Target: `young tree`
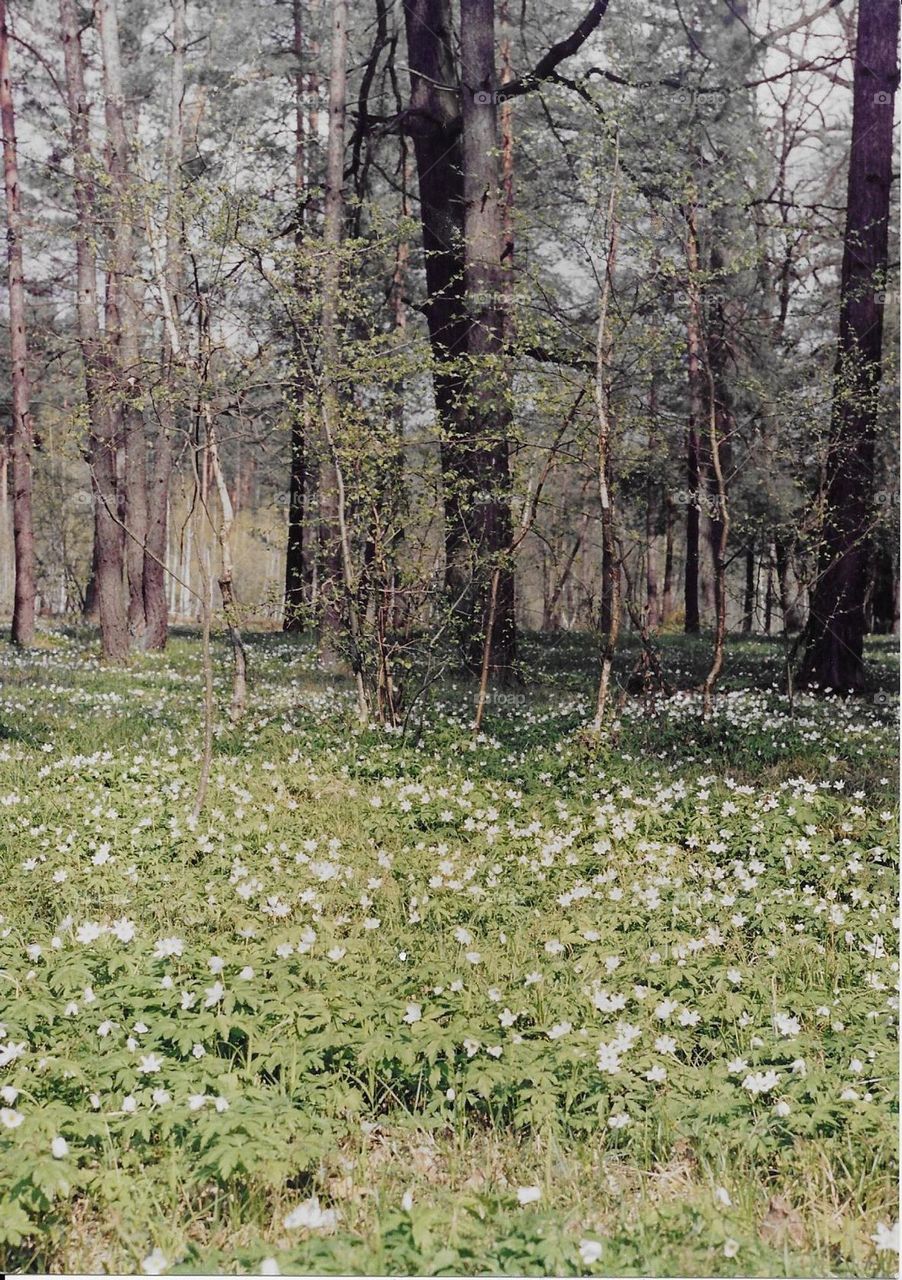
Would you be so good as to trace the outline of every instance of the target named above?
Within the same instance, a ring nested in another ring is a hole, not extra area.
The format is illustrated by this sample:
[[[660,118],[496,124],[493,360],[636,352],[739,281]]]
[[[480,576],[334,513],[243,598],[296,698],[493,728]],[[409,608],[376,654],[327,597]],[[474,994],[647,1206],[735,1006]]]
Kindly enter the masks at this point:
[[[29,373],[25,318],[25,297],[20,196],[17,162],[16,126],[10,66],[9,41],[5,0],[0,0],[0,122],[3,134],[3,158],[6,201],[12,402],[12,419],[8,437],[13,493],[13,523],[15,579],[11,639],[16,645],[28,646],[33,642],[35,629],[35,557],[32,515],[32,434],[29,413]]]
[[[800,682],[843,692],[861,692],[865,686],[863,647],[870,533],[873,516],[873,484],[878,395],[881,377],[883,321],[893,149],[893,105],[898,80],[897,57],[899,10],[897,0],[860,0],[854,66],[852,128],[841,286],[839,337],[834,377],[831,432],[824,474],[822,531],[817,580],[812,593]]]

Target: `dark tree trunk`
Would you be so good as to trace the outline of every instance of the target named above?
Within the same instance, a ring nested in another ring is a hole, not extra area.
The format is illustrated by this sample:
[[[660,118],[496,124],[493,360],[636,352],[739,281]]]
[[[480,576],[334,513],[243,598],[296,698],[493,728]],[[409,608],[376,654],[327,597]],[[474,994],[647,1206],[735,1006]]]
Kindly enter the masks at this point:
[[[33,643],[35,630],[35,556],[32,514],[32,435],[29,411],[29,380],[25,317],[25,296],[14,104],[11,78],[5,0],[0,0],[0,121],[2,125],[5,190],[6,195],[12,411],[8,442],[12,476],[15,585],[11,637],[13,644],[26,646]]]
[[[295,248],[297,257],[294,284],[297,309],[296,327],[293,345],[293,400],[291,412],[288,524],[286,555],[283,630],[293,632],[302,630],[305,625],[304,611],[307,574],[305,538],[305,511],[307,496],[307,437],[309,417],[307,361],[309,357],[305,331],[305,303],[309,289],[301,258],[304,245],[308,183],[306,133],[306,78],[304,66],[303,0],[292,0],[293,24],[293,49],[296,62],[294,81],[295,103]]]
[[[434,362],[433,385],[442,441],[441,456],[445,517],[446,580],[451,601],[459,613],[462,651],[470,670],[480,671],[493,568],[502,560],[511,539],[507,434],[510,414],[505,380],[500,376],[503,340],[503,309],[501,305],[503,220],[501,206],[492,0],[466,0],[462,8],[461,50],[466,73],[459,90],[449,0],[404,0],[412,88],[410,122],[417,164],[428,299],[426,313]],[[491,669],[503,674],[513,662],[515,643],[513,573],[503,564],[498,587],[491,648]]]
[[[661,624],[665,625],[670,622],[673,615],[674,548],[674,510],[672,498],[668,495],[665,500],[665,548],[664,569],[661,600]]]
[[[743,634],[751,633],[753,626],[755,598],[755,554],[754,539],[750,539],[746,546],[744,554],[745,571],[743,605],[743,612],[741,624],[741,630]]]
[[[893,101],[897,84],[898,0],[860,0],[854,66],[853,116],[841,289],[839,337],[834,379],[831,434],[824,475],[824,517],[817,579],[812,593],[800,683],[845,692],[861,692],[865,687],[863,644],[865,631],[864,602],[872,514],[875,428],[881,371],[883,315],[893,151]]]
[[[118,519],[119,503],[116,420],[107,392],[111,378],[110,361],[99,331],[97,307],[93,173],[94,163],[90,144],[88,104],[85,88],[79,22],[74,0],[60,0],[61,29],[65,56],[67,97],[75,172],[77,288],[77,320],[84,367],[89,421],[88,457],[94,502],[94,559],[92,575],[95,584],[104,658],[114,662],[125,661],[129,651],[129,637],[124,594],[124,535]]]

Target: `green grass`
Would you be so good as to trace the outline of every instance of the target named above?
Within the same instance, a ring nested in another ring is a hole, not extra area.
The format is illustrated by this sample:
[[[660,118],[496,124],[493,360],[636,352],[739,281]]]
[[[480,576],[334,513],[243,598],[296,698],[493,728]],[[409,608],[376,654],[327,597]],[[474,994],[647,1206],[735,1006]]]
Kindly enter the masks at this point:
[[[854,703],[783,695],[784,642],[734,638],[711,720],[702,723],[696,696],[616,698],[605,742],[590,752],[581,731],[592,711],[596,657],[587,637],[526,637],[520,658],[529,678],[490,701],[483,734],[472,740],[473,686],[450,677],[419,698],[402,734],[356,727],[351,689],[321,673],[310,644],[269,634],[250,635],[251,708],[239,729],[219,715],[209,798],[196,828],[190,821],[200,750],[201,651],[196,635],[177,633],[165,655],[137,657],[127,673],[103,669],[90,632],[51,630],[31,655],[0,650],[0,871],[5,886],[0,948],[0,1250],[4,1271],[111,1271],[252,1272],[271,1259],[286,1273],[878,1276],[895,1270],[877,1225],[896,1221],[896,679],[890,641],[871,644],[872,696]],[[706,667],[706,641],[664,636],[662,662],[674,688],[690,689]],[[217,701],[228,701],[228,651],[216,647]],[[325,1217],[300,1225],[290,1211],[315,1196]],[[617,672],[624,683],[637,654],[626,645]]]

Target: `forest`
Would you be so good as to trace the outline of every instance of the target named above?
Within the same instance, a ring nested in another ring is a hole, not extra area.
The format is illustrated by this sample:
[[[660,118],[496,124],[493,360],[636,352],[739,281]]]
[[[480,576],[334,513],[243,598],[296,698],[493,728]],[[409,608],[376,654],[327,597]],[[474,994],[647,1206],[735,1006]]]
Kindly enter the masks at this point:
[[[0,0],[0,88],[7,255],[0,302],[0,877],[0,1266],[23,1273],[886,1276],[898,1255],[897,850],[899,527],[898,0],[147,0]]]

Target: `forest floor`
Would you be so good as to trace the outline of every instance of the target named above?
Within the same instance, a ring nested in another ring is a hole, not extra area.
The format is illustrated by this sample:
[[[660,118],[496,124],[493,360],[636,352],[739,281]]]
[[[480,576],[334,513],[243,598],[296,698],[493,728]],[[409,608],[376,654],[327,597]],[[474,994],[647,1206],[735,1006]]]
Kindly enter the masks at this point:
[[[196,826],[190,821],[201,747],[201,667],[198,637],[178,632],[165,655],[137,657],[126,674],[102,669],[94,636],[53,629],[29,655],[0,648],[0,1265],[4,1271],[851,1276],[895,1274],[891,1229],[896,1220],[896,690],[892,641],[870,645],[877,692],[859,701],[787,699],[781,692],[782,641],[732,640],[721,690],[707,724],[693,695],[625,702],[609,741],[591,753],[579,731],[591,714],[596,662],[586,638],[523,641],[528,682],[490,700],[483,736],[472,741],[473,688],[450,680],[430,688],[401,733],[356,728],[350,689],[325,679],[308,643],[271,634],[250,636],[251,710],[238,730],[220,715],[208,801]],[[705,667],[705,645],[665,636],[663,659],[672,683],[688,687]],[[216,647],[217,699],[228,698],[228,652]]]

